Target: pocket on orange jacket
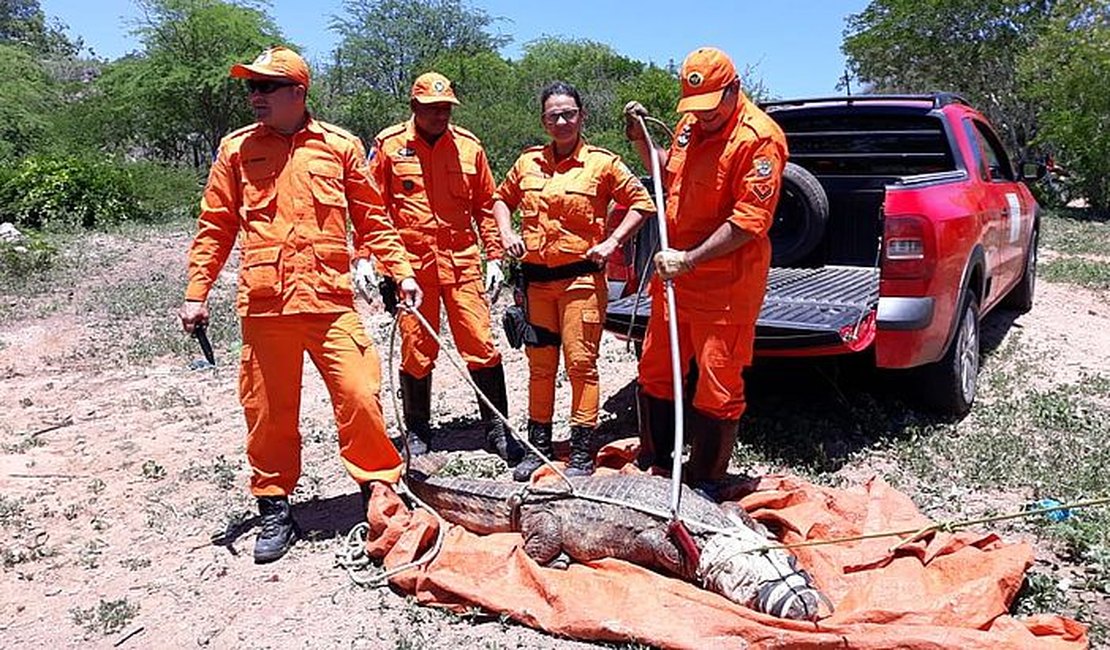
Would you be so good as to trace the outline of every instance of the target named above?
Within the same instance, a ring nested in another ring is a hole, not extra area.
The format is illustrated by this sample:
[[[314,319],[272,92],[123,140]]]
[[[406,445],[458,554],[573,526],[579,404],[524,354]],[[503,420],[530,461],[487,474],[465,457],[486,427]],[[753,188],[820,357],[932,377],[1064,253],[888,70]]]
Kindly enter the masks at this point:
[[[733,255],[727,255],[702,263],[690,272],[675,279],[676,299],[680,310],[687,308],[697,311],[722,312],[731,310],[735,276]]]
[[[249,296],[254,297],[272,297],[280,294],[281,286],[281,246],[266,247],[244,250],[241,273],[242,281]]]
[[[577,234],[564,229],[559,232],[556,248],[559,252],[575,255],[584,256],[585,254],[593,244],[588,240]]]
[[[424,190],[424,181],[421,164],[417,163],[396,163],[393,168],[392,180],[390,189],[394,195],[411,195]]]
[[[261,219],[272,221],[276,213],[276,175],[272,174],[266,177],[252,178],[244,178],[244,183],[242,187],[242,205],[248,220],[257,220]]]
[[[308,169],[312,194],[316,201],[321,204],[341,208],[346,208],[347,202],[343,183],[341,167],[336,163],[324,160],[314,160],[309,162]]]
[[[317,262],[317,267],[319,279],[318,291],[324,293],[346,293],[351,291],[351,284],[349,272],[350,264],[350,253],[345,245],[316,243],[313,247]]]

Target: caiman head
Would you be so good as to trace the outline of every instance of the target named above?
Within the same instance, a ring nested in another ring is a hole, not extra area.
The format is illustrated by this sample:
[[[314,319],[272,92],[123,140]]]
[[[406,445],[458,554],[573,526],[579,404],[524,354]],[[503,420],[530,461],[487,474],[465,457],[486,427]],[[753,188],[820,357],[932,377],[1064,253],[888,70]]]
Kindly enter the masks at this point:
[[[696,577],[705,588],[718,593],[735,602],[775,617],[798,620],[818,620],[820,603],[824,602],[831,612],[833,606],[824,595],[819,592],[806,572],[798,569],[794,557],[781,550],[757,550],[766,547],[768,539],[748,527],[739,526],[726,532],[712,535],[702,548]]]

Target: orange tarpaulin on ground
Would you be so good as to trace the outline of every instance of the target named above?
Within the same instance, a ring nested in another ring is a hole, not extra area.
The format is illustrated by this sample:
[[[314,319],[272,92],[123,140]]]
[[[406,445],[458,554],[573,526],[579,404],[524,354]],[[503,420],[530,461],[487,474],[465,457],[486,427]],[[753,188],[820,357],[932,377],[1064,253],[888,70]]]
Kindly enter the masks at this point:
[[[836,607],[836,612],[815,623],[783,620],[763,615],[696,586],[614,559],[562,570],[541,567],[524,553],[520,536],[514,533],[479,536],[451,525],[439,555],[426,567],[402,572],[392,583],[424,604],[462,611],[478,607],[555,634],[579,639],[642,643],[673,648],[767,648],[984,648],[1086,648],[1086,626],[1067,618],[1048,614],[1018,619],[1006,613],[1034,556],[1029,545],[1005,543],[993,534],[937,533],[893,551],[897,537],[795,549],[798,560]],[[767,476],[760,480],[757,490],[739,501],[754,518],[784,532],[783,543],[854,536],[895,529],[921,528],[931,524],[906,497],[878,478],[859,488],[840,490],[817,486],[789,476]],[[427,511],[410,512],[393,492],[379,487],[370,502],[368,552],[390,568],[416,558],[435,541],[437,522]],[[600,471],[633,471],[634,443],[623,441],[605,448],[599,456]]]

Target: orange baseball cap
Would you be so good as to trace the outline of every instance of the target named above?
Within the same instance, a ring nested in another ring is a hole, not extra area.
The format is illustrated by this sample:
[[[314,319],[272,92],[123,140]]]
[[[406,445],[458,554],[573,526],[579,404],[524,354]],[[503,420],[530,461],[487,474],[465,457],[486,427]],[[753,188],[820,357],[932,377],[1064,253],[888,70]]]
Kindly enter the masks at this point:
[[[436,72],[427,72],[416,78],[411,91],[411,98],[422,104],[442,103],[461,104],[456,97],[450,80],[443,75]]]
[[[714,110],[719,104],[725,88],[738,78],[737,70],[729,56],[717,48],[703,47],[691,52],[683,62],[681,70],[682,97],[677,106],[677,112]]]
[[[237,78],[252,79],[267,79],[284,78],[304,86],[307,90],[310,82],[310,75],[308,67],[303,58],[292,50],[282,46],[275,46],[264,50],[251,64],[235,64],[230,69],[230,76]]]

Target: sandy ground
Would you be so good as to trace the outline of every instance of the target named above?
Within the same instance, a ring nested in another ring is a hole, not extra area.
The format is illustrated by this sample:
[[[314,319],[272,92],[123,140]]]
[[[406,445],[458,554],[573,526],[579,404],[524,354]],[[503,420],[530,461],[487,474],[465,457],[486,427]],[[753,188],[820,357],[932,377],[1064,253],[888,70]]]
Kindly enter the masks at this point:
[[[458,647],[517,648],[588,647],[493,619],[467,620],[416,606],[395,592],[354,588],[334,561],[340,535],[360,519],[358,493],[339,465],[329,400],[315,369],[306,363],[301,422],[304,441],[304,474],[297,490],[295,515],[309,535],[279,563],[258,567],[251,560],[254,530],[240,526],[227,546],[211,545],[210,536],[252,516],[254,505],[248,494],[242,419],[236,393],[236,366],[225,353],[216,370],[189,371],[186,359],[165,356],[149,364],[129,365],[110,346],[90,346],[90,341],[103,341],[103,315],[81,309],[81,286],[67,306],[49,316],[0,324],[0,407],[5,415],[0,430],[0,490],[9,523],[1,530],[9,556],[0,578],[0,645],[11,647],[107,646],[138,647],[333,647],[378,648]],[[991,317],[985,327],[1001,328],[1054,360],[1052,381],[1068,381],[1085,372],[1110,372],[1110,303],[1094,293],[1041,282],[1034,311],[1026,315]],[[605,335],[601,364],[604,435],[632,435],[635,427],[631,385],[636,362],[622,342]],[[435,374],[434,415],[447,432],[443,446],[457,449],[477,442],[475,400],[452,366],[442,360]],[[131,261],[111,273],[182,273],[185,238],[147,242],[130,247]],[[502,342],[514,422],[523,423],[526,404],[526,361]],[[139,611],[109,635],[80,625],[78,619],[112,625],[112,611],[96,609],[122,600]],[[366,309],[364,318],[385,359],[390,320],[378,310]],[[130,325],[134,328],[176,328],[172,299],[165,310]],[[563,419],[568,412],[569,386],[560,386],[556,413]],[[566,419],[556,420],[556,438],[567,436]],[[386,400],[387,419],[394,420],[392,405]]]

